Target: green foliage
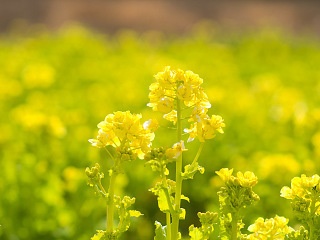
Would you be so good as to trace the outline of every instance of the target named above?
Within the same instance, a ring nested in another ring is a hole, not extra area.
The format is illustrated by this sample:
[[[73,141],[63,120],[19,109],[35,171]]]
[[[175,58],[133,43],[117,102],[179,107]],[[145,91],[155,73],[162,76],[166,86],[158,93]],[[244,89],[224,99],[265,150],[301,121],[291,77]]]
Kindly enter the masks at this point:
[[[214,229],[213,225],[214,225],[218,218],[218,214],[217,213],[209,212],[203,213],[199,212],[198,214],[199,220],[200,218],[201,227],[199,228],[192,225],[189,228],[189,235],[191,238],[191,240],[205,240],[210,238],[210,234],[212,233]]]
[[[14,32],[1,36],[0,43],[0,116],[0,167],[1,171],[0,192],[0,238],[5,240],[14,239],[89,239],[96,229],[103,229],[105,225],[104,199],[97,200],[85,186],[87,181],[83,169],[109,156],[89,147],[86,140],[96,133],[96,124],[110,112],[129,109],[137,113],[150,114],[144,107],[147,101],[148,87],[152,81],[152,75],[167,65],[193,70],[206,80],[205,87],[215,112],[223,115],[227,126],[227,132],[213,144],[205,146],[199,161],[206,170],[206,174],[194,176],[196,186],[189,181],[184,181],[191,202],[185,208],[188,213],[209,210],[218,211],[216,194],[219,184],[216,176],[212,177],[212,172],[223,167],[233,167],[242,171],[251,170],[260,178],[255,190],[261,200],[257,206],[247,208],[244,223],[253,223],[258,216],[268,217],[276,213],[290,218],[291,227],[297,225],[300,221],[291,213],[290,204],[279,196],[280,189],[295,176],[304,173],[312,175],[319,172],[320,148],[320,107],[319,81],[320,47],[317,39],[292,36],[269,30],[243,34],[225,34],[214,28],[199,28],[188,36],[178,37],[168,37],[154,32],[139,34],[125,30],[113,36],[107,36],[91,32],[81,27],[69,27],[56,32],[35,32],[28,35],[18,35]],[[154,200],[152,194],[147,191],[152,185],[154,177],[147,169],[142,161],[128,162],[127,169],[132,169],[125,178],[121,174],[116,183],[118,193],[137,197],[135,208],[144,213],[143,218],[154,220],[158,217],[157,204],[149,204]],[[123,238],[132,240],[153,239],[153,224],[148,225],[145,221],[133,221],[128,233],[123,233]],[[187,214],[185,221],[181,222],[181,229],[186,229],[198,220]],[[161,145],[173,136],[167,131],[162,137],[157,139],[157,145]],[[111,169],[111,164],[105,161],[100,164],[102,169]],[[100,181],[105,184],[107,180],[106,174]],[[219,238],[213,233],[213,239]]]
[[[154,240],[166,240],[166,227],[161,225],[161,222],[160,224],[157,220],[155,223],[156,228],[155,229],[155,235]]]

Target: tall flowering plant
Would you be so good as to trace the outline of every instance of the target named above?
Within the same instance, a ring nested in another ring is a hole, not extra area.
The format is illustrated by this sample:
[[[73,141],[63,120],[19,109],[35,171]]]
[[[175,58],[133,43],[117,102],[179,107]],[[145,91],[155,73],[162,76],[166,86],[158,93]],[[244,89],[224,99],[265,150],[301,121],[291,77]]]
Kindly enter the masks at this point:
[[[220,115],[208,115],[208,111],[211,105],[206,94],[201,86],[204,80],[191,71],[184,71],[180,69],[173,69],[168,67],[155,75],[155,81],[149,87],[149,97],[150,101],[147,105],[155,111],[163,113],[163,117],[173,125],[176,132],[176,139],[172,141],[172,147],[166,148],[162,147],[152,148],[152,142],[155,137],[154,133],[158,125],[157,121],[151,120],[141,123],[141,115],[128,112],[117,112],[107,115],[104,121],[98,124],[98,134],[96,138],[88,141],[95,147],[105,149],[114,165],[108,172],[109,178],[108,191],[101,185],[101,180],[104,176],[99,164],[85,170],[89,179],[88,183],[96,192],[106,200],[106,230],[100,230],[94,235],[93,240],[104,239],[118,239],[121,234],[130,227],[130,217],[137,217],[141,215],[140,211],[128,210],[136,199],[127,196],[121,197],[115,195],[115,180],[118,174],[123,172],[122,166],[125,162],[137,159],[144,159],[151,169],[159,174],[161,180],[149,190],[157,196],[159,209],[166,214],[166,225],[162,226],[160,222],[155,222],[155,239],[162,239],[171,240],[182,239],[179,230],[179,221],[185,217],[185,210],[181,208],[181,200],[189,200],[182,192],[182,184],[184,180],[193,179],[196,172],[204,173],[204,169],[198,162],[200,154],[206,141],[215,137],[217,133],[223,133],[224,121]],[[213,224],[218,216],[215,212],[197,213],[201,223],[201,227],[190,226],[189,233],[192,240],[207,239],[213,230]],[[187,144],[196,139],[201,143],[193,161],[189,164],[185,164],[182,157],[187,150]],[[173,179],[169,178],[170,173],[166,166],[172,162],[175,166],[175,172]],[[115,210],[117,210],[119,220],[118,225],[114,227],[115,217]],[[183,138],[184,134],[188,134],[188,139]]]
[[[191,71],[185,71],[168,67],[155,75],[155,80],[149,87],[149,101],[147,105],[154,110],[163,114],[163,118],[169,122],[176,133],[176,137],[169,143],[169,147],[153,147],[152,143],[155,137],[155,132],[158,127],[158,121],[152,119],[142,122],[142,114],[134,114],[128,111],[124,112],[119,111],[107,115],[103,121],[98,124],[98,133],[96,138],[88,141],[95,147],[104,149],[113,165],[108,171],[109,183],[106,189],[101,182],[105,172],[97,162],[92,168],[86,168],[89,186],[93,188],[96,194],[106,200],[106,229],[97,231],[91,240],[102,240],[119,239],[122,233],[129,229],[131,217],[138,217],[142,215],[139,211],[130,209],[135,201],[134,197],[116,195],[115,183],[118,175],[124,173],[123,166],[126,162],[141,159],[155,172],[159,175],[159,180],[150,190],[157,198],[159,210],[165,214],[166,224],[155,221],[155,235],[154,240],[177,240],[182,238],[179,229],[179,222],[185,218],[186,212],[181,206],[181,201],[185,200],[189,202],[189,198],[182,193],[182,185],[184,180],[193,179],[197,172],[203,174],[205,169],[199,164],[199,158],[206,141],[214,138],[217,133],[223,133],[225,123],[221,116],[208,114],[211,105],[206,94],[201,86],[203,81],[199,76]],[[198,216],[201,226],[196,227],[192,224],[189,228],[190,240],[203,240],[210,239],[210,235],[214,230],[214,224],[219,221],[220,225],[219,239],[244,240],[309,240],[320,239],[320,178],[317,174],[310,177],[303,175],[293,178],[291,182],[291,187],[282,187],[281,192],[281,197],[291,200],[291,205],[298,218],[304,224],[296,230],[288,226],[289,219],[277,215],[273,218],[266,219],[259,217],[253,224],[248,227],[250,234],[242,234],[244,212],[248,207],[258,202],[259,196],[253,191],[253,187],[258,183],[258,179],[253,172],[238,172],[233,176],[233,169],[223,168],[216,172],[225,185],[218,192],[220,212],[216,213],[208,211],[204,213],[199,212]],[[199,141],[198,149],[190,164],[185,163],[184,156],[195,140]],[[173,164],[174,173],[170,174],[168,164]]]
[[[150,151],[151,145],[154,138],[154,132],[156,125],[150,120],[142,124],[140,114],[133,114],[128,111],[124,112],[119,111],[112,114],[107,115],[104,120],[98,124],[99,131],[96,139],[90,139],[89,142],[95,147],[102,148],[106,150],[110,158],[113,163],[113,167],[108,171],[109,179],[108,191],[101,185],[101,180],[104,176],[103,172],[101,172],[100,166],[97,162],[94,167],[85,169],[88,177],[88,184],[93,187],[96,193],[105,199],[106,203],[106,230],[98,230],[92,239],[93,240],[106,239],[118,239],[120,235],[128,229],[130,225],[130,217],[139,217],[141,213],[135,210],[128,210],[131,205],[135,202],[135,198],[131,198],[127,196],[122,197],[115,195],[115,183],[117,175],[123,172],[122,166],[127,161],[134,160],[138,158],[142,159],[146,153]],[[115,211],[117,211],[119,220],[117,226],[114,226],[115,219]]]
[[[150,155],[146,155],[146,159],[154,170],[159,172],[161,179],[151,191],[158,197],[158,203],[160,210],[166,214],[166,225],[162,226],[158,221],[155,228],[163,230],[156,232],[156,239],[168,239],[173,240],[180,239],[179,226],[179,221],[185,217],[185,210],[181,208],[181,200],[190,200],[182,194],[182,184],[184,180],[192,179],[196,172],[204,173],[204,168],[199,165],[198,160],[205,141],[214,138],[217,133],[223,133],[223,128],[225,124],[221,116],[216,115],[208,116],[208,110],[211,105],[205,92],[202,87],[203,79],[191,71],[175,70],[167,67],[162,71],[155,75],[155,82],[150,85],[149,101],[148,106],[154,110],[163,113],[163,118],[169,121],[175,126],[176,136],[176,141],[171,148],[165,149],[156,149],[152,151]],[[191,164],[184,164],[183,159],[183,153],[187,151],[186,144],[193,141],[194,139],[198,139],[200,143],[199,149]],[[198,214],[203,225],[213,221],[214,214],[208,212],[207,215]],[[190,236],[193,236],[197,231],[206,240],[205,236],[209,234],[203,230],[209,228],[195,228],[191,225],[190,230]],[[168,179],[169,171],[166,166],[170,162],[175,162],[175,175],[174,180]],[[183,133],[187,133],[189,137],[186,142],[183,138]]]

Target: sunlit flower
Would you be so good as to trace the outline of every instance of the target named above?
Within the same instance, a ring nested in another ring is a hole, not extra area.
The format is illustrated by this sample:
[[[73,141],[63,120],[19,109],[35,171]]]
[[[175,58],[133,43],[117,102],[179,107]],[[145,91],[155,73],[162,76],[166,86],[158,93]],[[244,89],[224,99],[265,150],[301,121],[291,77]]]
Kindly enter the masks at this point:
[[[112,114],[107,115],[104,120],[98,124],[99,131],[96,139],[89,139],[89,141],[93,146],[101,148],[101,147],[110,146],[114,147],[117,151],[122,152],[126,154],[130,153],[135,154],[139,156],[139,158],[143,158],[144,154],[150,150],[151,144],[154,138],[154,132],[157,127],[157,122],[153,120],[150,120],[141,125],[141,114],[132,114],[128,111],[124,112],[119,111]]]
[[[172,111],[166,114],[164,114],[163,118],[169,121],[173,122],[173,124],[176,124],[177,120],[177,112],[176,110],[172,110]]]
[[[168,159],[175,159],[179,157],[182,153],[183,151],[187,151],[187,150],[184,145],[184,143],[185,142],[181,141],[177,143],[176,143],[171,147],[173,148],[168,148],[165,153]]]
[[[150,107],[155,111],[158,111],[164,113],[164,118],[174,124],[181,119],[177,119],[177,108],[179,107],[180,111],[187,109],[192,109],[190,116],[183,116],[183,118],[187,118],[190,125],[189,127],[184,129],[185,132],[189,134],[188,142],[193,141],[196,137],[201,142],[215,137],[217,132],[223,133],[223,127],[225,127],[225,123],[221,116],[216,115],[208,116],[207,113],[211,105],[206,94],[201,86],[203,80],[196,74],[191,71],[184,71],[180,69],[174,70],[168,66],[161,72],[157,73],[154,77],[156,81],[149,86],[149,98],[150,102],[146,105]]]
[[[185,132],[190,134],[189,137],[188,141],[192,141],[196,136],[198,138],[200,142],[205,142],[205,140],[214,138],[216,136],[216,132],[223,133],[223,129],[221,128],[225,127],[225,125],[224,121],[221,116],[216,115],[212,115],[212,117],[210,118],[199,119],[199,122],[195,122],[194,124],[191,124],[191,128],[183,130],[185,131]]]
[[[241,186],[244,187],[251,187],[255,186],[258,182],[258,179],[253,172],[247,171],[245,173],[239,172],[237,172],[237,177]]]
[[[218,171],[215,171],[215,172],[222,180],[222,181],[226,183],[227,182],[230,180],[233,172],[233,169],[223,168]]]
[[[291,181],[291,188],[290,188],[286,186],[281,189],[280,194],[281,192],[281,197],[283,197],[287,199],[293,199],[296,197],[304,199],[309,199],[312,193],[313,189],[317,189],[320,183],[320,179],[319,175],[316,174],[310,177],[305,176],[307,175],[302,174],[301,177],[294,177]]]
[[[286,225],[290,221],[284,217],[276,216],[274,218],[266,219],[264,219],[260,217],[256,220],[254,224],[250,225],[248,228],[249,232],[254,232],[248,236],[248,239],[253,240],[267,240],[272,239],[277,240],[281,240],[285,239],[285,235],[293,231],[294,230]]]

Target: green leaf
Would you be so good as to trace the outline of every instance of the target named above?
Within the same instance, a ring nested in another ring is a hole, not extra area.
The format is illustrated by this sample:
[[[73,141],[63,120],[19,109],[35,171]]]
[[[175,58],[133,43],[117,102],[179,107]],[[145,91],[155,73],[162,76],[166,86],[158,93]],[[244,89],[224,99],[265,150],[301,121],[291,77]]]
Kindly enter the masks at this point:
[[[93,240],[101,240],[105,239],[105,234],[106,232],[101,230],[97,230],[97,233],[90,239]]]
[[[162,226],[160,222],[156,221],[155,224],[156,228],[155,231],[155,235],[154,240],[166,240],[166,226]]]
[[[199,171],[202,175],[204,172],[204,168],[199,165],[198,162],[194,162],[194,163],[186,165],[184,168],[184,172],[182,174],[182,178],[185,179],[193,179],[194,176],[197,171]]]
[[[134,210],[129,210],[130,217],[141,217],[139,216],[143,215],[140,211]]]
[[[188,201],[190,204],[190,199],[182,194],[181,197],[181,199]]]
[[[185,219],[186,211],[185,209],[181,208],[180,207],[179,219],[184,220]]]
[[[158,192],[158,203],[159,209],[163,212],[168,212],[170,209],[168,204],[166,195],[164,191],[165,190],[160,189]]]

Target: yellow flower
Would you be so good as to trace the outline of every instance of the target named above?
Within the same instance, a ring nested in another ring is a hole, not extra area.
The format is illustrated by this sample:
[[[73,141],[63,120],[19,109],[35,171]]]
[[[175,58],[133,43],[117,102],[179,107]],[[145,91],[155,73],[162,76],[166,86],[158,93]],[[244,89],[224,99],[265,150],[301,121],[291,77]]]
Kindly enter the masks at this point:
[[[142,116],[139,114],[133,114],[128,111],[124,112],[119,111],[112,114],[107,115],[104,120],[98,124],[99,131],[96,139],[89,139],[89,141],[93,146],[101,148],[101,147],[110,146],[114,147],[118,152],[127,154],[128,152],[135,156],[138,155],[139,158],[143,158],[144,154],[150,150],[151,144],[154,138],[154,132],[157,127],[157,122],[153,120],[150,120],[141,125],[141,120]]]
[[[293,199],[294,197],[292,189],[286,186],[282,188],[280,192],[281,193],[280,196],[287,199]]]
[[[309,195],[314,187],[318,187],[320,183],[320,179],[319,175],[316,174],[311,177],[308,177],[304,174],[302,174],[301,177],[294,177],[291,181],[291,188],[287,187],[283,187],[281,190],[281,197],[287,198],[288,199],[292,199],[296,196],[300,198],[306,198],[306,195]]]
[[[306,188],[312,188],[316,186],[316,185],[320,183],[319,182],[320,178],[319,175],[316,174],[311,177],[306,177],[306,175],[302,174],[301,177],[301,187]]]
[[[157,73],[154,77],[159,84],[166,89],[169,89],[175,87],[176,78],[173,76],[175,75],[174,71],[172,71],[170,66],[166,66],[163,72],[161,72]]]
[[[285,239],[285,235],[289,233],[294,230],[286,225],[290,221],[284,217],[276,216],[274,218],[266,219],[264,221],[264,219],[260,217],[256,220],[254,224],[250,225],[248,228],[249,232],[254,232],[248,236],[248,239],[253,240],[269,240],[267,239],[281,240]]]
[[[149,131],[153,132],[158,129],[159,125],[158,121],[155,119],[149,119],[149,120],[143,123],[143,128],[146,130],[151,130]]]
[[[176,110],[172,110],[172,111],[164,115],[163,118],[164,118],[169,121],[173,122],[173,124],[176,124],[177,120],[177,112]]]
[[[216,132],[223,133],[223,129],[221,128],[225,127],[225,125],[224,121],[221,116],[215,115],[214,115],[210,118],[208,117],[203,119],[199,118],[199,122],[195,122],[194,124],[191,124],[191,128],[183,130],[185,131],[185,132],[190,134],[188,141],[188,142],[192,141],[197,136],[200,142],[205,142],[205,140],[214,138],[216,136]]]
[[[253,172],[247,171],[243,174],[242,172],[237,172],[237,177],[241,186],[244,187],[252,187],[256,185],[258,181],[258,179]]]
[[[201,86],[203,80],[196,74],[191,71],[184,71],[180,69],[174,70],[169,67],[165,67],[164,71],[160,72],[154,76],[156,81],[150,85],[149,102],[147,106],[152,107],[153,110],[165,113],[163,117],[174,124],[183,119],[177,119],[177,106],[181,106],[179,110],[188,109],[192,109],[191,116],[182,116],[185,118],[191,123],[190,127],[185,129],[184,131],[189,134],[188,143],[197,137],[201,143],[206,140],[214,138],[216,136],[216,132],[223,133],[224,122],[221,116],[215,115],[208,117],[207,112],[211,105],[206,94]]]
[[[168,159],[175,159],[179,157],[182,153],[183,151],[187,151],[187,150],[184,145],[184,141],[181,140],[180,142],[174,144],[172,148],[168,148],[165,153]]]
[[[224,182],[226,183],[227,182],[230,180],[233,172],[233,169],[223,168],[218,171],[215,171],[215,172],[223,181]]]

